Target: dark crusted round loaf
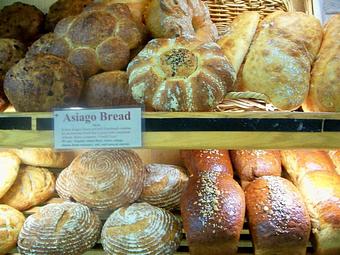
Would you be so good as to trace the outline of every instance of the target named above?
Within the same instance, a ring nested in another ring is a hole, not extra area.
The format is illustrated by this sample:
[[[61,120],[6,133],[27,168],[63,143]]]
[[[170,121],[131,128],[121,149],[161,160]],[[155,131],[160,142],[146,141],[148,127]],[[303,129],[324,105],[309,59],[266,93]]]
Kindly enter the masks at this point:
[[[38,55],[35,57],[22,59],[19,63],[12,67],[6,75],[4,83],[4,90],[6,95],[17,111],[50,111],[55,107],[68,107],[76,105],[80,96],[84,81],[77,68],[65,60],[61,58],[51,55]]]

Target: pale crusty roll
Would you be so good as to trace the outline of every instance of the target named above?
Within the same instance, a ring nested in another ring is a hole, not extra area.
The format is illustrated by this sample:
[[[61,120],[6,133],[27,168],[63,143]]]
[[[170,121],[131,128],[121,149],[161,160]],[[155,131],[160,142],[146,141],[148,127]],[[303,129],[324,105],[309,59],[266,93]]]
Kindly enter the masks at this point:
[[[309,172],[314,171],[326,171],[336,173],[334,165],[327,152],[319,150],[282,150],[281,153],[282,164],[289,175],[292,181],[297,185],[303,177]]]
[[[27,165],[36,166],[55,168],[64,168],[68,166],[72,161],[75,157],[75,153],[71,151],[66,151],[62,152],[60,151],[56,151],[50,148],[25,148],[21,149],[10,149],[10,151],[14,153],[21,159],[22,163]]]
[[[53,174],[45,168],[41,168],[32,166],[21,165],[17,178],[12,186],[4,196],[0,199],[0,203],[6,204],[20,211],[23,211],[41,203],[52,197],[55,190],[55,178]]]
[[[333,163],[335,166],[335,168],[338,174],[340,175],[340,150],[332,150],[328,151],[328,154],[333,162]]]
[[[68,202],[66,202],[59,204],[50,204],[40,208],[38,212],[32,215],[27,218],[19,235],[18,244],[18,249],[21,255],[44,255],[48,254],[59,255],[78,255],[82,254],[87,250],[94,246],[100,235],[101,223],[99,217],[92,212],[88,207],[80,204]]]
[[[25,217],[22,213],[15,209],[7,205],[0,205],[0,253],[1,255],[6,254],[12,250],[16,245],[19,234],[20,231],[24,223],[25,219]]]
[[[221,46],[224,54],[230,62],[234,69],[237,74],[248,51],[256,31],[258,24],[260,20],[260,14],[256,11],[251,12],[243,12],[236,17],[231,24],[227,32],[219,39],[217,43]]]
[[[152,206],[146,203],[135,203],[128,207],[124,207],[117,210],[108,218],[103,227],[102,234],[102,244],[104,249],[107,254],[118,254],[143,255],[147,254],[154,255],[170,255],[174,254],[180,244],[182,227],[179,219],[169,212],[163,209]]]
[[[13,184],[15,181],[17,177],[21,162],[21,160],[14,154],[9,152],[3,151],[4,152],[0,152],[0,198],[3,197]]]
[[[242,187],[244,188],[252,181],[259,177],[264,176],[281,176],[281,158],[280,151],[270,150],[235,150],[230,152],[231,158],[234,168],[238,174],[240,178]]]
[[[311,75],[311,84],[309,94],[303,107],[303,111],[326,112],[340,112],[340,37],[340,14],[333,15],[326,25],[322,44],[317,59],[314,64]]]
[[[293,110],[301,106],[308,94],[309,87],[311,66],[318,52],[322,38],[322,28],[318,19],[310,15],[298,12],[286,12],[278,11],[268,15],[260,24],[257,33],[247,56],[242,73],[242,79],[238,86],[237,90],[243,92],[256,92],[264,95],[269,103],[282,110]]]
[[[305,255],[309,238],[311,227],[310,218],[305,204],[301,195],[296,187],[292,183],[287,180],[277,176],[264,176],[255,180],[248,185],[245,192],[248,218],[249,222],[249,226],[255,251],[255,255],[285,255],[289,254],[300,255]]]
[[[146,170],[146,176],[144,182],[143,190],[141,195],[140,200],[148,203],[154,206],[170,210],[179,207],[181,194],[186,187],[188,179],[187,175],[185,174],[185,170],[181,167],[173,165],[161,164],[149,164],[145,166]]]
[[[298,185],[299,190],[303,196],[309,211],[311,217],[312,227],[312,232],[314,235],[314,243],[316,251],[315,254],[320,255],[336,255],[340,254],[340,180],[340,176],[335,173],[324,171],[313,171],[306,174],[301,180]]]
[[[118,208],[129,204],[137,200],[142,191],[145,172],[142,161],[136,153],[131,150],[93,150],[84,153],[75,158],[69,167],[64,170],[58,177],[56,185],[56,190],[61,197],[67,199],[72,199],[89,207],[94,210],[99,212],[112,211]]]

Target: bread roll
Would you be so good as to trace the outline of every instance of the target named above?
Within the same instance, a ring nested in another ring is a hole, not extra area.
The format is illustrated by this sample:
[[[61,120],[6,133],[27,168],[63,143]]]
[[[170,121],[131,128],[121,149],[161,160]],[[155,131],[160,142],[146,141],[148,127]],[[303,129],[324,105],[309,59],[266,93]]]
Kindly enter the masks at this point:
[[[67,107],[76,106],[83,86],[83,78],[74,65],[61,58],[51,55],[37,55],[36,57],[23,59],[17,64],[12,67],[6,75],[4,83],[4,90],[6,95],[17,111],[35,112],[38,111],[50,111],[56,107]]]
[[[75,157],[75,153],[71,151],[56,151],[50,148],[23,148],[21,149],[12,149],[8,150],[18,155],[17,156],[21,159],[22,163],[27,165],[36,166],[55,168],[64,168],[68,166],[72,161]]]
[[[192,37],[179,37],[175,39],[155,39],[149,42],[147,45],[128,66],[129,84],[134,99],[141,104],[145,104],[146,110],[167,111],[208,111],[214,108],[215,105],[222,100],[229,86],[232,86],[236,76],[235,72],[229,63],[225,58],[219,46],[214,43],[203,43]]]
[[[171,255],[175,253],[180,244],[182,227],[179,219],[166,210],[152,206],[146,203],[136,203],[126,207],[120,208],[117,210],[108,218],[103,227],[102,234],[102,244],[104,249],[107,254],[133,254],[137,255],[154,254]]]
[[[271,150],[235,150],[230,152],[231,157],[233,165],[239,176],[241,181],[242,187],[244,188],[252,181],[259,177],[264,176],[281,176],[281,156],[279,151]]]
[[[194,162],[198,159],[198,163],[191,163],[190,171],[192,175],[190,176],[187,188],[183,193],[181,200],[181,213],[185,232],[191,255],[215,255],[236,254],[241,231],[243,226],[245,210],[245,205],[244,194],[241,188],[226,169],[229,168],[230,162],[221,160],[220,153],[207,153],[204,151],[198,151],[185,155],[190,158],[186,162]],[[220,161],[217,165],[215,161]]]
[[[2,198],[11,187],[15,181],[17,177],[20,166],[21,161],[20,160],[15,154],[9,152],[3,151],[4,152],[0,152],[0,198]]]
[[[325,112],[340,112],[340,39],[340,14],[333,15],[326,25],[322,44],[318,55],[313,67],[311,75],[311,84],[308,97],[303,107],[304,111]]]
[[[310,218],[302,197],[298,190],[292,183],[287,180],[277,176],[265,176],[257,179],[250,183],[246,188],[245,193],[248,219],[249,221],[249,227],[255,251],[255,255],[285,255],[290,254],[301,255],[305,255],[311,229]]]
[[[142,191],[145,172],[142,162],[138,155],[131,150],[93,150],[84,153],[76,157],[68,168],[65,169],[58,177],[56,185],[56,189],[59,195],[65,199],[72,199],[89,207],[99,213],[108,211],[112,211],[120,207],[132,203],[138,199]]]
[[[282,163],[292,180],[295,184],[299,183],[299,182],[308,172],[321,170],[322,171],[335,172],[335,167],[329,156],[328,157],[327,152],[319,150],[281,150]]]
[[[179,207],[181,194],[186,187],[188,179],[184,169],[178,166],[162,164],[149,164],[145,166],[146,170],[146,175],[142,192],[140,198],[140,200],[148,203],[154,206],[170,210]]]
[[[233,21],[230,26],[228,30],[217,42],[221,47],[225,56],[230,62],[234,69],[237,74],[245,57],[248,52],[249,48],[255,34],[258,24],[260,20],[260,14],[255,11],[250,12],[246,11],[239,14]]]
[[[328,155],[329,155],[332,161],[335,166],[336,170],[336,171],[340,176],[340,150],[330,150],[329,152],[328,150]]]
[[[294,110],[301,106],[308,94],[310,77],[311,66],[315,58],[320,46],[322,38],[322,28],[318,19],[303,13],[297,12],[285,12],[277,11],[267,16],[260,24],[258,33],[248,53],[242,73],[242,79],[237,90],[243,92],[256,92],[261,94],[266,98],[269,103],[282,110]]]
[[[340,254],[340,180],[340,176],[335,173],[324,171],[313,171],[306,174],[301,180],[298,185],[300,191],[304,198],[310,214],[312,223],[312,232],[314,236],[314,242],[315,254],[320,255],[336,255]]]
[[[59,204],[50,204],[40,208],[38,212],[32,215],[27,218],[19,235],[18,248],[21,255],[29,255],[33,254],[38,255],[45,255],[50,254],[57,255],[78,255],[82,254],[87,250],[94,246],[100,235],[101,223],[99,218],[87,207],[76,203],[67,202]]]
[[[22,165],[19,171],[18,176],[16,180],[12,186],[4,196],[0,199],[0,203],[4,203],[20,211],[23,211],[41,203],[52,197],[55,187],[55,178],[53,174],[45,168],[41,168],[29,166]]]
[[[212,42],[218,40],[218,32],[215,24],[211,21],[208,7],[207,7],[203,1],[199,0],[178,0],[174,1],[164,0],[150,0],[145,12],[145,19],[148,30],[149,30],[154,38],[171,38],[181,36],[193,36],[203,42]]]
[[[105,0],[102,2],[115,3],[122,3],[126,4],[129,8],[131,12],[131,14],[135,22],[139,23],[143,23],[143,13],[146,6],[149,1],[150,0]]]
[[[9,206],[0,204],[0,254],[6,254],[12,250],[16,245],[19,234],[20,231],[23,225],[25,220],[25,216],[20,212],[13,208]]]

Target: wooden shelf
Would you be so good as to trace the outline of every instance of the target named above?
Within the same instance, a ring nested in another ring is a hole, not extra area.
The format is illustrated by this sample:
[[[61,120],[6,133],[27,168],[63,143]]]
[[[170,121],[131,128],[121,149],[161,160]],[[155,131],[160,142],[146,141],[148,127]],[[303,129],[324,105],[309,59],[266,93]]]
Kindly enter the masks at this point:
[[[223,113],[219,112],[201,113],[173,113],[163,112],[151,113],[144,113],[145,129],[143,133],[144,148],[159,149],[187,149],[210,148],[243,149],[247,148],[260,149],[316,148],[332,149],[340,147],[340,113],[323,113],[279,112]],[[53,147],[53,124],[52,113],[1,113],[0,118],[0,147]]]

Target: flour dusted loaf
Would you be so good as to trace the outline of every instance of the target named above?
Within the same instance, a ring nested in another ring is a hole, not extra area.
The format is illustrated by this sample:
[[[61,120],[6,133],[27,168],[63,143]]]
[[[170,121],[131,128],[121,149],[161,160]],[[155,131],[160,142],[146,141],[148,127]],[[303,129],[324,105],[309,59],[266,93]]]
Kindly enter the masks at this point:
[[[0,182],[0,198],[3,197],[13,184],[15,181],[17,177],[19,170],[21,162],[21,161],[15,154],[8,152],[4,151],[0,151],[0,177],[1,175]]]
[[[182,227],[179,219],[169,212],[163,209],[152,206],[146,203],[136,203],[126,207],[122,207],[117,210],[108,218],[103,227],[102,234],[102,244],[104,249],[107,254],[118,255],[130,254],[141,255],[149,254],[152,255],[160,254],[165,255],[170,255],[174,254],[180,244]]]
[[[18,175],[14,183],[4,196],[0,199],[0,203],[6,204],[20,211],[23,211],[41,203],[52,197],[55,189],[55,178],[53,174],[45,168],[40,168],[31,166],[21,165]]]
[[[340,14],[333,15],[326,25],[323,39],[321,47],[311,73],[311,84],[308,97],[303,107],[304,111],[325,112],[340,112]]]
[[[146,170],[146,176],[144,182],[143,190],[140,197],[140,200],[161,208],[170,209],[178,208],[180,203],[180,198],[183,191],[186,187],[188,179],[187,175],[185,174],[185,170],[181,167],[173,165],[161,164],[148,164],[145,166]]]
[[[247,56],[242,73],[242,79],[238,86],[237,90],[243,92],[256,92],[260,94],[270,103],[282,110],[294,110],[301,106],[308,94],[309,87],[311,66],[318,52],[322,38],[322,28],[318,19],[312,16],[298,12],[284,12],[278,11],[268,15],[260,24],[257,33]]]
[[[200,0],[150,0],[145,11],[145,19],[148,30],[149,30],[154,38],[171,38],[181,36],[195,36],[199,41],[207,42],[216,41],[218,38],[218,32],[215,24],[211,21],[208,7]]]
[[[92,212],[88,207],[80,204],[68,202],[66,202],[59,204],[50,204],[40,208],[38,212],[32,215],[27,218],[19,235],[18,244],[18,249],[20,254],[27,255],[35,254],[36,255],[80,255],[95,245],[100,235],[101,223],[99,217]]]
[[[146,7],[149,1],[150,0],[104,0],[101,2],[112,3],[121,3],[125,4],[129,7],[132,16],[135,21],[141,24],[144,20],[143,16],[145,7]]]
[[[76,67],[65,60],[56,56],[50,55],[38,55],[33,58],[28,58],[22,59],[19,63],[15,65],[7,72],[4,83],[4,90],[6,95],[17,111],[24,112],[49,111],[56,107],[67,107],[76,106],[78,102],[84,82],[82,76],[78,71]]]
[[[68,168],[62,171],[57,180],[56,189],[59,195],[63,198],[68,199],[72,199],[89,207],[97,212],[101,212],[112,211],[120,207],[132,203],[138,199],[142,191],[145,174],[145,170],[141,160],[137,154],[131,150],[93,150],[83,153],[75,158]]]
[[[24,223],[25,219],[24,215],[20,212],[13,208],[9,206],[0,204],[0,254],[6,254],[12,250],[16,245],[19,234],[20,231]]]
[[[311,228],[310,218],[306,206],[302,197],[298,190],[292,183],[287,180],[277,176],[265,176],[257,179],[252,182],[246,187],[245,194],[249,227],[255,251],[255,255],[267,255],[271,254],[280,255],[292,254],[299,255],[305,255]]]
[[[155,39],[149,42],[147,45],[128,66],[129,84],[133,97],[139,104],[145,104],[146,110],[167,111],[209,111],[218,103],[222,100],[229,86],[232,86],[236,76],[235,72],[223,54],[219,46],[215,43],[204,43],[192,37],[179,37],[172,39]]]

